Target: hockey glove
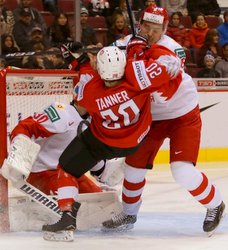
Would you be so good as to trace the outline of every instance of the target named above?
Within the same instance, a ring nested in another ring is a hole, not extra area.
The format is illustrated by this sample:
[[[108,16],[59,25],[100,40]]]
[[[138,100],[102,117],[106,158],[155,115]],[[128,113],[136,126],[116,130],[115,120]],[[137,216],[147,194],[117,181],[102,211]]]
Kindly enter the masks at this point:
[[[70,52],[73,53],[78,53],[80,49],[84,48],[83,47],[83,44],[81,42],[77,42],[78,41],[74,42],[70,42],[65,44]]]
[[[68,46],[65,44],[61,45],[60,49],[63,57],[68,64],[68,68],[72,70],[78,71],[81,64],[86,63],[90,61],[89,56],[85,52],[81,54],[78,58],[75,58],[68,47],[69,45],[73,50],[73,47],[76,48],[76,44],[69,43]]]
[[[77,70],[78,65],[78,61],[76,59],[72,54],[69,49],[67,45],[63,44],[60,47],[61,52],[63,57],[65,61],[68,65],[68,68],[72,70]]]
[[[134,59],[138,60],[142,60],[146,58],[146,55],[145,50],[149,48],[147,39],[139,35],[135,35],[137,36],[132,37],[127,46],[127,55],[128,59],[136,58]]]

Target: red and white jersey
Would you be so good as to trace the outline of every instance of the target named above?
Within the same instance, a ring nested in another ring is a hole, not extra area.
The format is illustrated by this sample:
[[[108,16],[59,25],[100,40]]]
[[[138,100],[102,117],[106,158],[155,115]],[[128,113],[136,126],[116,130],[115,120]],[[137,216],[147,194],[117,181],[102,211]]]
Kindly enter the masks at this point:
[[[182,73],[182,80],[177,89],[175,94],[169,100],[164,101],[164,99],[159,92],[155,92],[152,94],[151,111],[153,116],[153,120],[164,120],[176,118],[184,115],[192,110],[197,106],[198,102],[198,95],[196,87],[192,79],[189,75],[185,73],[183,68]],[[184,67],[185,53],[183,47],[174,40],[167,35],[163,35],[157,44],[161,45],[172,51],[179,56],[183,63],[181,67]],[[120,46],[126,46],[131,38],[130,34],[123,39],[121,39],[115,42],[115,45]]]
[[[19,123],[13,130],[11,134],[11,140],[19,134],[23,134],[29,137],[42,147],[41,148],[37,158],[32,168],[32,172],[39,172],[47,170],[52,170],[57,168],[59,158],[63,151],[77,134],[78,126],[82,120],[82,119],[76,110],[72,105],[55,102],[47,107],[41,112],[27,118],[19,122]]]
[[[150,105],[151,102],[150,93],[159,90],[164,99],[169,99],[172,95],[174,91],[167,91],[168,89],[172,89],[175,84],[166,70],[165,66],[159,64],[151,58],[146,61],[128,61],[125,71],[125,76],[126,76],[118,86],[111,88],[106,87],[103,81],[98,74],[86,74],[86,71],[81,75],[80,82],[77,87],[77,100],[79,105],[84,107],[88,111],[92,118],[90,128],[95,136],[104,143],[110,146],[124,148],[133,147],[139,144],[149,131],[151,122]],[[171,56],[176,57],[176,55],[161,46],[154,45],[151,49],[155,51],[159,49],[160,53],[167,55],[167,50]]]

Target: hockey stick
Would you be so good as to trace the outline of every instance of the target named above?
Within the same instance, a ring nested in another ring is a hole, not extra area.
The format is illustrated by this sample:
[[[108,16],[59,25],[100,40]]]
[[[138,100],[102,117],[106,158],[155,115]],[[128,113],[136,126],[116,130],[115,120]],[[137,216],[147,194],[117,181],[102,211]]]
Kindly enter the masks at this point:
[[[50,211],[56,216],[57,216],[59,219],[62,213],[59,208],[56,200],[55,200],[50,196],[47,195],[32,185],[27,182],[27,181],[23,179],[15,183],[13,183],[13,186],[20,191],[30,198],[35,202],[39,204],[43,207],[44,207]]]
[[[126,0],[127,7],[128,17],[129,15],[129,20],[132,32],[133,37],[136,35],[135,26],[134,24],[132,12],[129,0]]]

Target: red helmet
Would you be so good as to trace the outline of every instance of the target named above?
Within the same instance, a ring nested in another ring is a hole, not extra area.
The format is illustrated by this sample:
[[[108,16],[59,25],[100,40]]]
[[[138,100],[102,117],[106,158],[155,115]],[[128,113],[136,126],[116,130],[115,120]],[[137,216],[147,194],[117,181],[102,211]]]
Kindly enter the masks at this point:
[[[141,16],[141,20],[148,21],[154,23],[160,24],[164,24],[168,23],[169,19],[169,15],[166,9],[161,7],[158,7],[154,5],[150,5],[144,10]]]

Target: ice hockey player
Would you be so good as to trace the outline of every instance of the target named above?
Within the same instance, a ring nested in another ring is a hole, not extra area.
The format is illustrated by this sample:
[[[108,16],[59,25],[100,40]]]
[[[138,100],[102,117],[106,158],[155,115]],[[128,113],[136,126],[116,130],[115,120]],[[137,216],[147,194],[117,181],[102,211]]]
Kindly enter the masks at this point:
[[[123,213],[116,215],[110,220],[103,223],[103,230],[107,231],[111,230],[125,230],[133,228],[134,224],[137,219],[137,215],[142,202],[141,197],[145,183],[145,176],[148,169],[152,169],[155,157],[165,138],[170,138],[170,163],[173,179],[183,187],[201,204],[208,210],[203,224],[203,229],[210,237],[218,226],[225,213],[225,205],[217,187],[208,180],[207,176],[195,167],[197,160],[200,142],[201,124],[197,90],[191,77],[184,72],[184,66],[185,56],[184,49],[172,39],[165,34],[168,23],[168,12],[163,8],[153,6],[149,6],[142,14],[139,29],[139,36],[143,36],[139,39],[133,38],[129,41],[129,36],[125,40],[117,41],[116,44],[123,46],[129,42],[129,47],[133,43],[141,46],[143,42],[143,37],[148,39],[150,44],[157,44],[162,45],[174,52],[182,59],[182,69],[181,78],[178,74],[173,80],[179,81],[178,87],[175,94],[169,99],[164,98],[164,94],[159,91],[152,93],[151,104],[151,109],[153,120],[150,130],[142,146],[137,152],[126,158],[125,173],[122,196],[123,206]],[[145,53],[149,56],[151,48],[143,53]],[[163,54],[158,60],[165,60]]]
[[[180,70],[180,59],[172,52],[160,46],[154,45],[153,48],[155,60],[151,58],[147,61],[134,61],[134,53],[141,53],[138,49],[138,43],[136,47],[132,44],[132,55],[127,64],[124,52],[113,46],[109,47],[105,47],[98,52],[97,57],[97,65],[98,75],[95,71],[92,75],[88,62],[80,64],[80,81],[76,88],[78,106],[77,107],[81,115],[87,112],[91,115],[91,125],[71,142],[60,157],[59,164],[59,182],[66,173],[79,177],[89,170],[98,161],[105,159],[111,159],[117,157],[122,157],[131,154],[137,150],[150,129],[151,122],[150,103],[150,93],[164,87],[164,90],[170,88],[170,81]],[[67,230],[76,220],[76,214],[74,211],[74,200],[72,200],[72,209],[64,213],[62,217],[57,223],[50,225],[44,225],[43,230],[47,232],[58,232],[62,230]],[[163,65],[156,61],[156,56],[158,52],[167,56],[165,65]],[[172,87],[168,93],[167,99],[171,97],[175,81]],[[175,72],[170,69],[166,64],[172,62]],[[62,50],[66,59],[67,51],[63,46]],[[79,59],[71,65],[75,67]]]

